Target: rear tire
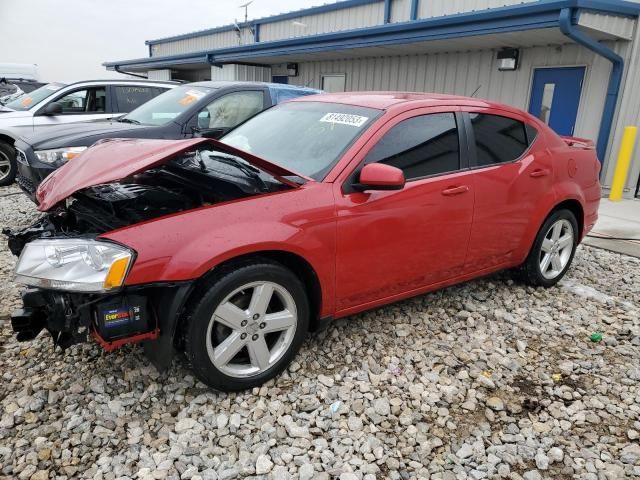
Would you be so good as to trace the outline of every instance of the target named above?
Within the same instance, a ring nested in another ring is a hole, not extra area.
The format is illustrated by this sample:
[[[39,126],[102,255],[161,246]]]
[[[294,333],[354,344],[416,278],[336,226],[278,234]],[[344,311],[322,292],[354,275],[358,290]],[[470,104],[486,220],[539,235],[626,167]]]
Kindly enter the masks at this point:
[[[579,233],[577,220],[572,212],[565,209],[561,209],[552,213],[546,220],[540,229],[537,235],[529,255],[522,268],[525,281],[534,286],[551,287],[558,283],[566,273],[572,262],[578,242]]]
[[[7,186],[12,184],[15,178],[17,169],[15,149],[10,145],[0,141],[0,186]]]
[[[264,260],[257,263],[240,265],[233,269],[224,271],[203,286],[201,299],[194,307],[188,321],[185,334],[185,352],[197,377],[212,388],[227,392],[244,390],[259,386],[282,372],[294,358],[303,343],[309,324],[309,304],[303,284],[294,274],[282,265]]]

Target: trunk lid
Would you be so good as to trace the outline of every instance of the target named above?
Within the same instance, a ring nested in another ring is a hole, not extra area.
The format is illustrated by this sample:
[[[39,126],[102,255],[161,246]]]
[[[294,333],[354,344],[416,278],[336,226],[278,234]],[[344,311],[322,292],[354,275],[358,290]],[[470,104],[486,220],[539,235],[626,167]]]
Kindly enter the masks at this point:
[[[213,149],[239,157],[271,175],[281,182],[294,187],[300,185],[284,177],[290,176],[308,179],[303,176],[248,153],[212,139],[196,138],[183,140],[113,139],[107,139],[99,141],[76,158],[67,163],[47,177],[39,186],[36,195],[39,211],[47,211],[76,192],[92,186],[117,181],[141,172],[167,163],[174,158],[198,146],[209,144]]]

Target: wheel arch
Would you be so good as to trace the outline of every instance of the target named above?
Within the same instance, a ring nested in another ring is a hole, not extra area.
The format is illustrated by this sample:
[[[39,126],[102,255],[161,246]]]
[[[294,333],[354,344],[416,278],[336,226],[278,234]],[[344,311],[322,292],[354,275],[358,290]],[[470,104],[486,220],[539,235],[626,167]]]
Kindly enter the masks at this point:
[[[559,210],[566,209],[572,212],[574,215],[578,224],[579,233],[579,238],[581,239],[583,235],[584,229],[585,217],[584,213],[584,209],[581,203],[576,199],[566,199],[554,206],[552,210],[545,216],[541,225],[545,222],[550,215]]]
[[[292,251],[272,249],[274,250],[260,250],[231,257],[226,259],[200,277],[195,281],[192,289],[185,301],[185,305],[191,304],[192,300],[201,294],[203,285],[222,273],[240,266],[261,261],[268,261],[280,264],[292,271],[302,282],[308,297],[310,310],[309,331],[316,331],[321,328],[322,322],[320,317],[322,306],[322,287],[316,270],[306,258]],[[180,332],[189,312],[186,308],[176,321],[176,340],[181,337]]]
[[[12,147],[14,147],[15,142],[15,138],[14,138],[9,135],[2,133],[0,133],[0,142],[6,143],[10,145]]]

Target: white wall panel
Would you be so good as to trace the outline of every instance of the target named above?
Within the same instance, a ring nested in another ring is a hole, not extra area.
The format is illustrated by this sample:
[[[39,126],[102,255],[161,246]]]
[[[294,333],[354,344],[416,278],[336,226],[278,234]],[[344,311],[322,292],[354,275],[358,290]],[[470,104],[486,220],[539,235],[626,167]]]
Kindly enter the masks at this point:
[[[531,2],[537,0],[420,0],[418,7],[418,18],[427,18],[488,9],[521,4]]]
[[[173,55],[222,48],[237,46],[243,44],[253,43],[253,36],[248,28],[244,28],[240,37],[236,31],[228,31],[210,34],[191,38],[172,41],[152,45],[152,56],[158,56]]]
[[[226,64],[221,67],[211,66],[211,81],[262,81],[267,82],[271,81],[271,67],[262,67],[231,64]]]
[[[153,80],[158,80],[167,81],[172,79],[171,76],[171,70],[167,69],[163,69],[161,70],[148,70],[147,75],[148,79]]]
[[[391,5],[391,16],[390,21],[393,23],[400,22],[404,22],[410,20],[411,0],[392,0]]]
[[[260,41],[267,41],[305,36],[372,26],[381,25],[384,19],[384,2],[380,2],[311,15],[297,17],[271,23],[260,24]]]

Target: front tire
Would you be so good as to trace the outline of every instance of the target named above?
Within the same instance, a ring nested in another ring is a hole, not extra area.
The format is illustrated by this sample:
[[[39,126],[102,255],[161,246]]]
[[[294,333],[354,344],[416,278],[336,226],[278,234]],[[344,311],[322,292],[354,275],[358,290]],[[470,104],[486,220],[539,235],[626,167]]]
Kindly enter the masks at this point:
[[[12,184],[15,178],[17,169],[16,158],[16,152],[12,146],[4,142],[0,142],[0,186],[7,186]]]
[[[309,319],[309,304],[303,284],[293,273],[280,264],[262,261],[222,272],[218,277],[207,282],[203,288],[204,294],[193,310],[188,322],[185,339],[185,352],[197,377],[212,388],[228,392],[248,389],[261,385],[283,371],[300,349],[308,329]]]
[[[574,214],[570,210],[562,209],[552,213],[543,224],[537,235],[530,253],[523,267],[525,280],[532,285],[536,286],[551,287],[558,283],[566,273],[572,262],[578,242],[579,236],[578,224]]]

